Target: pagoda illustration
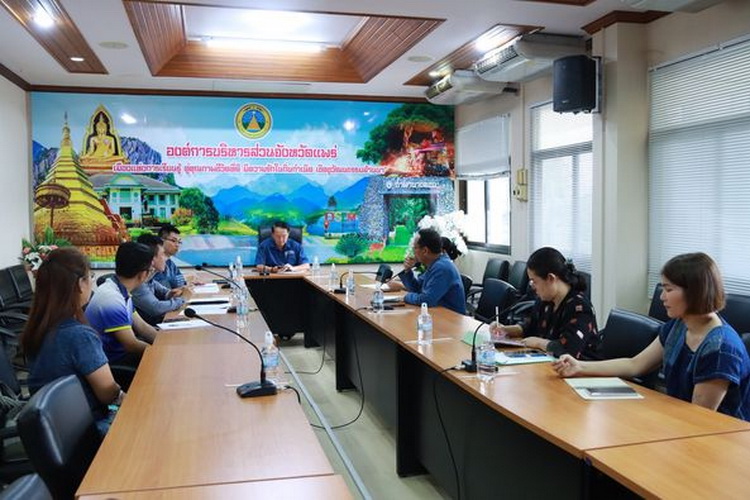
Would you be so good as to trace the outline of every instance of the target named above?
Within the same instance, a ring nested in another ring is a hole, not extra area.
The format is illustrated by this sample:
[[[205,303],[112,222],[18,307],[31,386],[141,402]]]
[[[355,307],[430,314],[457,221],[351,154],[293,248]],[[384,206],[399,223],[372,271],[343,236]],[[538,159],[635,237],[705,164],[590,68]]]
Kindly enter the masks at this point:
[[[127,238],[125,226],[120,217],[109,212],[105,202],[98,197],[87,174],[81,167],[75,157],[66,116],[62,132],[62,138],[57,158],[47,174],[45,180],[36,187],[34,195],[34,234],[41,235],[47,227],[52,227],[56,236],[67,240],[91,257],[110,259],[114,257],[119,243]]]
[[[100,105],[93,113],[86,128],[80,155],[80,165],[89,176],[98,173],[111,173],[113,165],[117,163],[128,163],[128,159],[124,154],[120,142],[120,138],[115,129],[112,117],[104,106]]]

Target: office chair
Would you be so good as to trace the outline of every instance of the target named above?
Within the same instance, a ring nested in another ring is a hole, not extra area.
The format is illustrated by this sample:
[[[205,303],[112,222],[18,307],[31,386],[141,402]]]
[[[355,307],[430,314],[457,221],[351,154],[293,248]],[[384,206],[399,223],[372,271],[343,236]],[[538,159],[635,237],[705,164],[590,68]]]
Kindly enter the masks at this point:
[[[20,442],[15,420],[16,416],[25,404],[25,398],[22,393],[21,387],[14,368],[6,353],[0,351],[0,375],[2,407],[0,414],[0,481],[7,483],[15,480],[24,475],[33,473],[34,469],[26,454],[24,453]]]
[[[529,280],[526,268],[526,261],[515,261],[510,267],[507,281],[517,289],[519,296],[523,296],[527,293],[529,286],[528,287]]]
[[[104,274],[97,277],[96,282],[97,287],[102,285],[103,284],[109,279],[114,277],[117,275],[114,273],[106,273],[108,274]]]
[[[579,271],[577,271],[586,284],[586,289],[584,293],[584,295],[590,303],[591,301],[591,277],[590,273],[583,271],[577,270]]]
[[[302,245],[302,226],[290,226],[289,233],[289,238],[296,241]],[[258,232],[258,244],[271,236],[272,230],[272,226],[260,226]]]
[[[6,268],[5,271],[9,274],[15,289],[18,301],[22,303],[30,303],[33,297],[33,287],[26,270],[24,266],[19,264]]]
[[[602,359],[611,359],[635,356],[650,344],[657,336],[660,327],[663,323],[657,319],[626,310],[616,308],[611,310],[605,327],[601,331],[602,341],[598,351]],[[653,389],[657,378],[658,369],[649,374],[633,379],[637,383]]]
[[[510,264],[507,260],[498,258],[492,258],[487,260],[481,283],[477,283],[472,286],[476,289],[482,287],[486,278],[493,278],[507,281],[510,267]]]
[[[506,282],[498,279],[489,278],[485,281],[483,289],[473,316],[480,321],[491,321],[495,314],[496,309],[503,311],[512,305],[517,299],[518,292],[513,286]]]
[[[726,295],[726,301],[725,308],[720,313],[727,323],[733,327],[738,332],[750,332],[750,296],[731,293]]]
[[[74,374],[56,380],[44,386],[31,398],[18,417],[18,430],[31,462],[51,493],[56,498],[72,498],[100,446],[102,439],[95,425],[89,405],[80,382]]]
[[[30,473],[17,479],[0,492],[0,500],[52,500],[52,497],[44,482],[38,474]]]
[[[464,289],[465,294],[465,298],[468,299],[472,285],[473,281],[472,282],[472,278],[467,275],[464,274],[460,274],[461,278]]]
[[[651,301],[648,313],[648,316],[659,320],[665,322],[670,319],[668,316],[660,297],[662,292],[662,285],[659,283],[657,283],[654,290]]]

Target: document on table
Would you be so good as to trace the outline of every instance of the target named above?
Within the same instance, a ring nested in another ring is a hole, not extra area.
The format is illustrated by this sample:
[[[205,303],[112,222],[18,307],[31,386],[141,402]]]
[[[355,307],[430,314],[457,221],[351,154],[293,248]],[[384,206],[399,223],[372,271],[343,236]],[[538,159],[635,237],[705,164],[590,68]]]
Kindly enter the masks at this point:
[[[189,320],[182,320],[170,321],[162,323],[156,325],[162,330],[174,330],[194,328],[199,328],[201,327],[212,326],[208,323],[199,319],[193,319]]]
[[[514,339],[506,337],[491,336],[491,338],[496,347],[500,346],[519,347],[523,347],[526,345],[519,339]],[[464,333],[462,340],[463,342],[469,345],[472,345],[474,334],[474,330],[469,330]],[[489,329],[489,324],[484,324],[479,328],[478,333],[486,333]]]
[[[643,396],[622,380],[616,377],[595,377],[590,378],[569,378],[564,380],[571,386],[578,395],[584,399],[589,400],[616,399],[643,399]]]
[[[197,295],[202,295],[217,294],[221,291],[217,283],[209,283],[208,284],[198,285],[193,288],[193,293]]]
[[[225,296],[218,296],[214,297],[209,297],[198,299],[193,299],[188,302],[188,306],[192,307],[197,306],[211,305],[222,306],[229,306],[230,302],[229,298]]]
[[[227,303],[216,305],[218,304],[200,305],[189,305],[197,314],[204,315],[216,315],[227,314],[229,307],[228,301]],[[180,316],[184,316],[184,310],[180,312]]]
[[[375,290],[377,283],[367,283],[363,284],[357,286],[367,289]],[[389,284],[383,284],[385,285],[381,285],[381,289],[383,292],[387,292],[391,291],[389,286],[387,285]]]
[[[500,365],[511,365],[535,363],[546,362],[550,362],[554,360],[554,357],[540,351],[528,350],[522,351],[500,352],[496,352],[496,363]]]

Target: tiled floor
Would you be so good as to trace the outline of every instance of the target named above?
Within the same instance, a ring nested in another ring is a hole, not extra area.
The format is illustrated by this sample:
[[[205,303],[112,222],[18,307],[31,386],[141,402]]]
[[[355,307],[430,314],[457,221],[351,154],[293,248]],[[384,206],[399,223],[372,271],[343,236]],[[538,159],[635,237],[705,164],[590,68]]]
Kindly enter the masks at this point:
[[[396,474],[395,453],[395,436],[390,430],[386,429],[380,417],[366,404],[363,413],[355,423],[334,432],[373,499],[442,499],[448,497],[433,481],[430,475],[401,478]],[[322,368],[318,374],[299,374],[300,378],[332,426],[350,421],[356,416],[360,406],[360,394],[354,390],[340,393],[335,390],[335,364],[327,355]],[[302,335],[297,335],[293,339],[280,343],[281,350],[297,372],[313,372],[321,365],[322,348],[304,349]],[[316,428],[316,432],[336,472],[345,477],[355,498],[362,498],[325,432]],[[317,423],[315,415],[303,399],[303,404],[311,421]]]

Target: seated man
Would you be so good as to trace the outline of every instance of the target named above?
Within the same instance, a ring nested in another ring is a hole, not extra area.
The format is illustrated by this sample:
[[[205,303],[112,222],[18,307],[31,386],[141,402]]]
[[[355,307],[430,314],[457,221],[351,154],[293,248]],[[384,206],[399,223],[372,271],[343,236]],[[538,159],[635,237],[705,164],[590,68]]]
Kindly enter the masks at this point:
[[[289,239],[289,226],[284,222],[278,221],[273,224],[272,229],[271,236],[259,244],[256,256],[255,265],[259,272],[269,272],[273,273],[289,271],[304,271],[310,268],[309,260],[306,256],[302,247],[298,242]]]
[[[438,232],[431,228],[419,230],[419,235],[413,246],[414,258],[407,258],[404,262],[405,271],[402,275],[401,280],[408,293],[404,295],[404,302],[415,305],[426,303],[429,307],[442,306],[465,315],[465,295],[461,277],[456,267],[447,255],[443,253],[441,237]],[[417,279],[414,275],[412,269],[418,261],[427,269]]]
[[[110,363],[137,367],[143,353],[156,336],[156,329],[144,321],[134,310],[130,292],[148,280],[153,259],[153,252],[148,246],[134,242],[126,242],[119,246],[115,259],[115,276],[99,286],[87,306],[85,314],[90,326],[96,330],[102,341],[103,349]]]
[[[180,230],[171,224],[164,224],[160,229],[158,235],[163,241],[163,245],[167,260],[163,271],[157,271],[153,279],[160,283],[169,290],[186,286],[186,280],[179,268],[172,260],[171,258],[178,253],[182,240],[180,237]]]
[[[192,293],[187,286],[170,289],[159,283],[153,276],[131,292],[134,306],[143,319],[151,325],[155,325],[163,321],[164,315],[168,312],[180,309],[191,297]],[[152,268],[156,271],[163,272],[166,268],[167,259],[162,239],[152,234],[143,234],[138,237],[137,241],[148,246],[153,252]]]

